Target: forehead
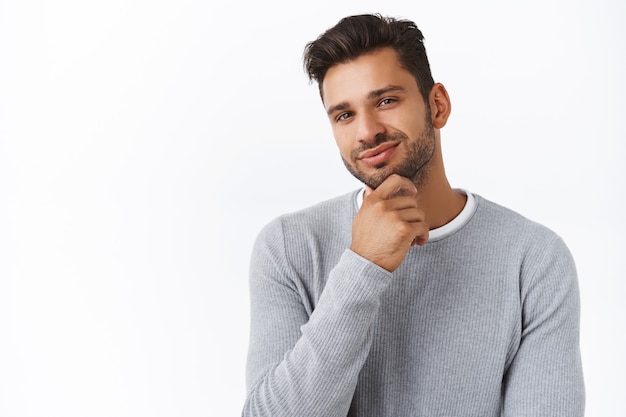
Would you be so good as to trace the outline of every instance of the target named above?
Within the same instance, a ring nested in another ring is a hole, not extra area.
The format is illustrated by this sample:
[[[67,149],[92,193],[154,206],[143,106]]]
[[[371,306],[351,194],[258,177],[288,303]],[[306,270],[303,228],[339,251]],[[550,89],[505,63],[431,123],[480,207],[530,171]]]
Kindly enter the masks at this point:
[[[391,48],[383,48],[367,54],[362,55],[352,60],[335,65],[328,69],[322,84],[322,93],[323,101],[326,106],[341,101],[349,101],[361,99],[367,96],[369,92],[383,88],[388,85],[400,85],[410,92],[418,92],[417,83],[413,75],[401,66],[395,51]]]

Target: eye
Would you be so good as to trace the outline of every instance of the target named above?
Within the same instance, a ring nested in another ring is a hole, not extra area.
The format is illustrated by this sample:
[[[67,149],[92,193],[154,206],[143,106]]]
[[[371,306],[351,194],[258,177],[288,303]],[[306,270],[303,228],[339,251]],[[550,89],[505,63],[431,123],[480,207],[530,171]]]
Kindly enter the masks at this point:
[[[390,98],[384,98],[379,102],[379,106],[386,106],[393,103],[397,101],[396,99]]]
[[[335,120],[338,122],[347,120],[347,119],[353,114],[349,112],[345,112],[338,115]]]

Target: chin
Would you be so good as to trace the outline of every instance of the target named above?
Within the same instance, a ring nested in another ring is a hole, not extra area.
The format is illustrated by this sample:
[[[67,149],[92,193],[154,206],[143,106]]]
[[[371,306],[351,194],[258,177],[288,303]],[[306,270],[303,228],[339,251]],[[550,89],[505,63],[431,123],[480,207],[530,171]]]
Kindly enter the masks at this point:
[[[387,170],[382,170],[370,175],[362,175],[356,178],[370,187],[370,188],[375,189],[379,187],[389,176],[395,173],[395,172]]]

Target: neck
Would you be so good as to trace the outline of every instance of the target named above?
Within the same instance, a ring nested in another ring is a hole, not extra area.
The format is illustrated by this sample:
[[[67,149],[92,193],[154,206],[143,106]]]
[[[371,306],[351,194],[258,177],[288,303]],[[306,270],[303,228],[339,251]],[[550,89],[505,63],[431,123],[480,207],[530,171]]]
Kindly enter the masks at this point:
[[[456,217],[461,212],[465,205],[467,198],[465,195],[454,190],[450,186],[446,180],[445,187],[438,187],[437,190],[427,190],[428,186],[419,192],[417,197],[418,203],[418,207],[425,212],[426,222],[431,230],[442,226],[448,223]]]
[[[426,222],[431,230],[442,226],[448,223],[452,220],[461,212],[465,205],[467,198],[464,194],[456,191],[450,186],[445,173],[439,141],[437,141],[436,148],[432,160],[428,167],[428,179],[418,189],[417,199],[418,201],[418,207],[424,211],[426,216]]]

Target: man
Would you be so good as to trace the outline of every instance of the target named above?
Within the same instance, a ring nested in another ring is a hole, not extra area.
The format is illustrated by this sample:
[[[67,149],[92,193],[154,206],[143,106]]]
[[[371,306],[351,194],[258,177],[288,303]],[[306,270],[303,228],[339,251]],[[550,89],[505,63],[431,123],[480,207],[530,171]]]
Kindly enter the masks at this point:
[[[243,416],[329,417],[334,416],[481,416],[583,416],[584,391],[578,340],[579,300],[575,267],[565,244],[553,232],[479,196],[451,188],[444,173],[439,130],[445,126],[452,105],[445,87],[432,79],[421,33],[413,22],[372,15],[347,17],[305,47],[305,67],[310,78],[318,82],[320,94],[343,160],[348,170],[365,184],[365,188],[275,220],[260,233],[253,252],[250,271],[251,329],[247,373],[248,394]]]

